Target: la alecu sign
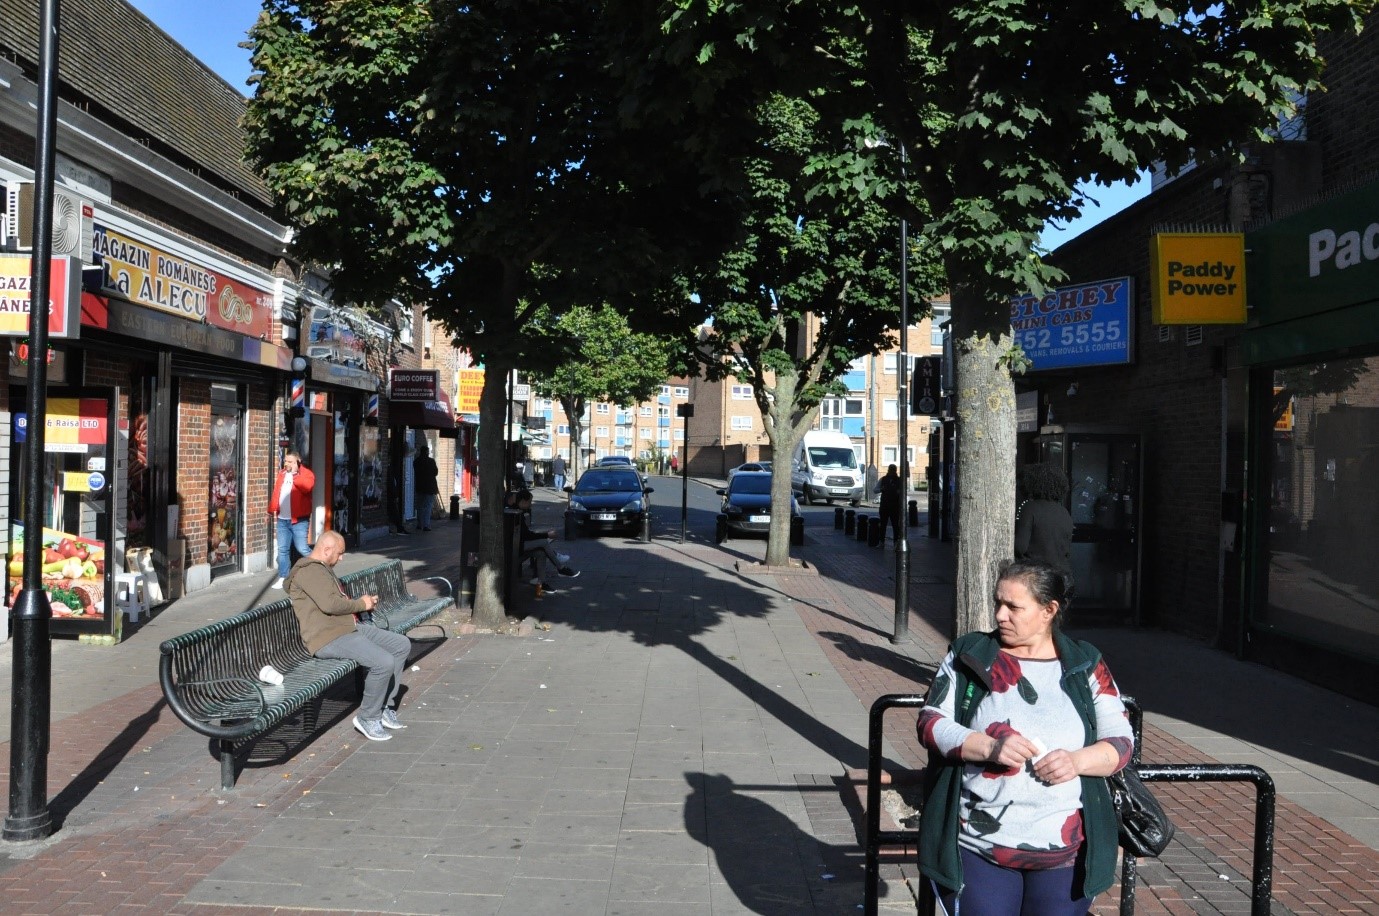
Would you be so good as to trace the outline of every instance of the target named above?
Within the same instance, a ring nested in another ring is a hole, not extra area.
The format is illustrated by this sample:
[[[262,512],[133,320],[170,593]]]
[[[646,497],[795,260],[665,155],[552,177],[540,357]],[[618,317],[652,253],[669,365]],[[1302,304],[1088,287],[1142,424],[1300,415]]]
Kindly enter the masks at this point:
[[[1155,324],[1173,325],[1242,324],[1246,322],[1246,296],[1244,235],[1239,233],[1158,233],[1151,242],[1151,289],[1152,317]]]

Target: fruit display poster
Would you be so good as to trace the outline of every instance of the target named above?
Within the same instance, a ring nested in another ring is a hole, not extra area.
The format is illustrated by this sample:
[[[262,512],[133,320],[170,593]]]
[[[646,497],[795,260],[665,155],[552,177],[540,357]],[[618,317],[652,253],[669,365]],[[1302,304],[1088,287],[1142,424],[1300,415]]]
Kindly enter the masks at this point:
[[[103,542],[44,527],[39,547],[43,552],[42,581],[54,618],[73,618],[81,620],[105,620],[105,594],[106,548]],[[24,526],[14,524],[8,568],[7,596],[12,607],[22,587],[24,554],[29,548]]]

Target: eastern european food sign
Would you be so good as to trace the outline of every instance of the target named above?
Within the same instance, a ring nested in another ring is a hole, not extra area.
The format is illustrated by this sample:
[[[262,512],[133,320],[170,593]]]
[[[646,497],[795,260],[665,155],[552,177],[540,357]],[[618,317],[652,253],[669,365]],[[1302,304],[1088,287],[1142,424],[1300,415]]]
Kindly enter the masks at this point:
[[[1028,295],[1011,299],[1011,325],[1015,338],[1032,364],[1032,371],[1114,364],[1127,364],[1132,361],[1133,301],[1133,281],[1131,277],[1121,277],[1056,288],[1042,296]]]

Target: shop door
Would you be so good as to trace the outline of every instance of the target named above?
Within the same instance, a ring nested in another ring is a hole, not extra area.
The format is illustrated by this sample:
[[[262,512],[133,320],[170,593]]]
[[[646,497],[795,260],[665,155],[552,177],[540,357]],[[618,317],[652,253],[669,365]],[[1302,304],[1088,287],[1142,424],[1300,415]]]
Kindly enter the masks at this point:
[[[415,518],[415,503],[414,490],[415,474],[413,462],[415,454],[415,444],[421,434],[417,432],[408,428],[405,437],[405,457],[403,461],[403,519],[408,520]]]
[[[115,554],[111,542],[112,494],[123,492],[124,481],[112,478],[116,471],[114,434],[116,427],[115,407],[119,402],[117,390],[109,388],[62,389],[49,388],[46,401],[46,424],[43,460],[43,490],[36,495],[24,492],[28,474],[27,415],[17,412],[13,419],[11,467],[15,469],[10,487],[11,551],[7,564],[7,602],[11,606],[22,585],[22,556],[29,548],[43,551],[42,583],[52,609],[51,631],[54,635],[107,634],[117,633],[121,615],[113,607],[114,564],[106,560]],[[42,502],[43,529],[32,538],[23,525],[26,502],[33,495]]]
[[[1078,597],[1071,610],[1079,624],[1090,618],[1119,622],[1139,619],[1140,564],[1139,511],[1141,506],[1142,438],[1138,433],[1068,430],[1046,433],[1039,437],[1040,460],[1062,466],[1069,478],[1068,508],[1073,520],[1072,571]]]
[[[211,416],[208,545],[207,555],[212,577],[239,570],[242,553],[243,459],[242,420],[243,412],[238,401],[239,393],[236,385],[213,384],[211,388]]]

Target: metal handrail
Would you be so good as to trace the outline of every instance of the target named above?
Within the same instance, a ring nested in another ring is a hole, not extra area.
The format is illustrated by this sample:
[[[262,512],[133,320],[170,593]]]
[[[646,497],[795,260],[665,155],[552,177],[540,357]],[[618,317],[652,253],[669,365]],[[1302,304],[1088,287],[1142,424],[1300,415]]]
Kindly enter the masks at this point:
[[[882,732],[884,713],[891,708],[921,708],[925,703],[926,695],[890,694],[878,698],[872,705],[869,712],[867,781],[865,833],[865,883],[864,916],[877,916],[879,901],[879,850],[882,845],[906,845],[917,840],[917,831],[881,831],[880,826],[880,785]]]

